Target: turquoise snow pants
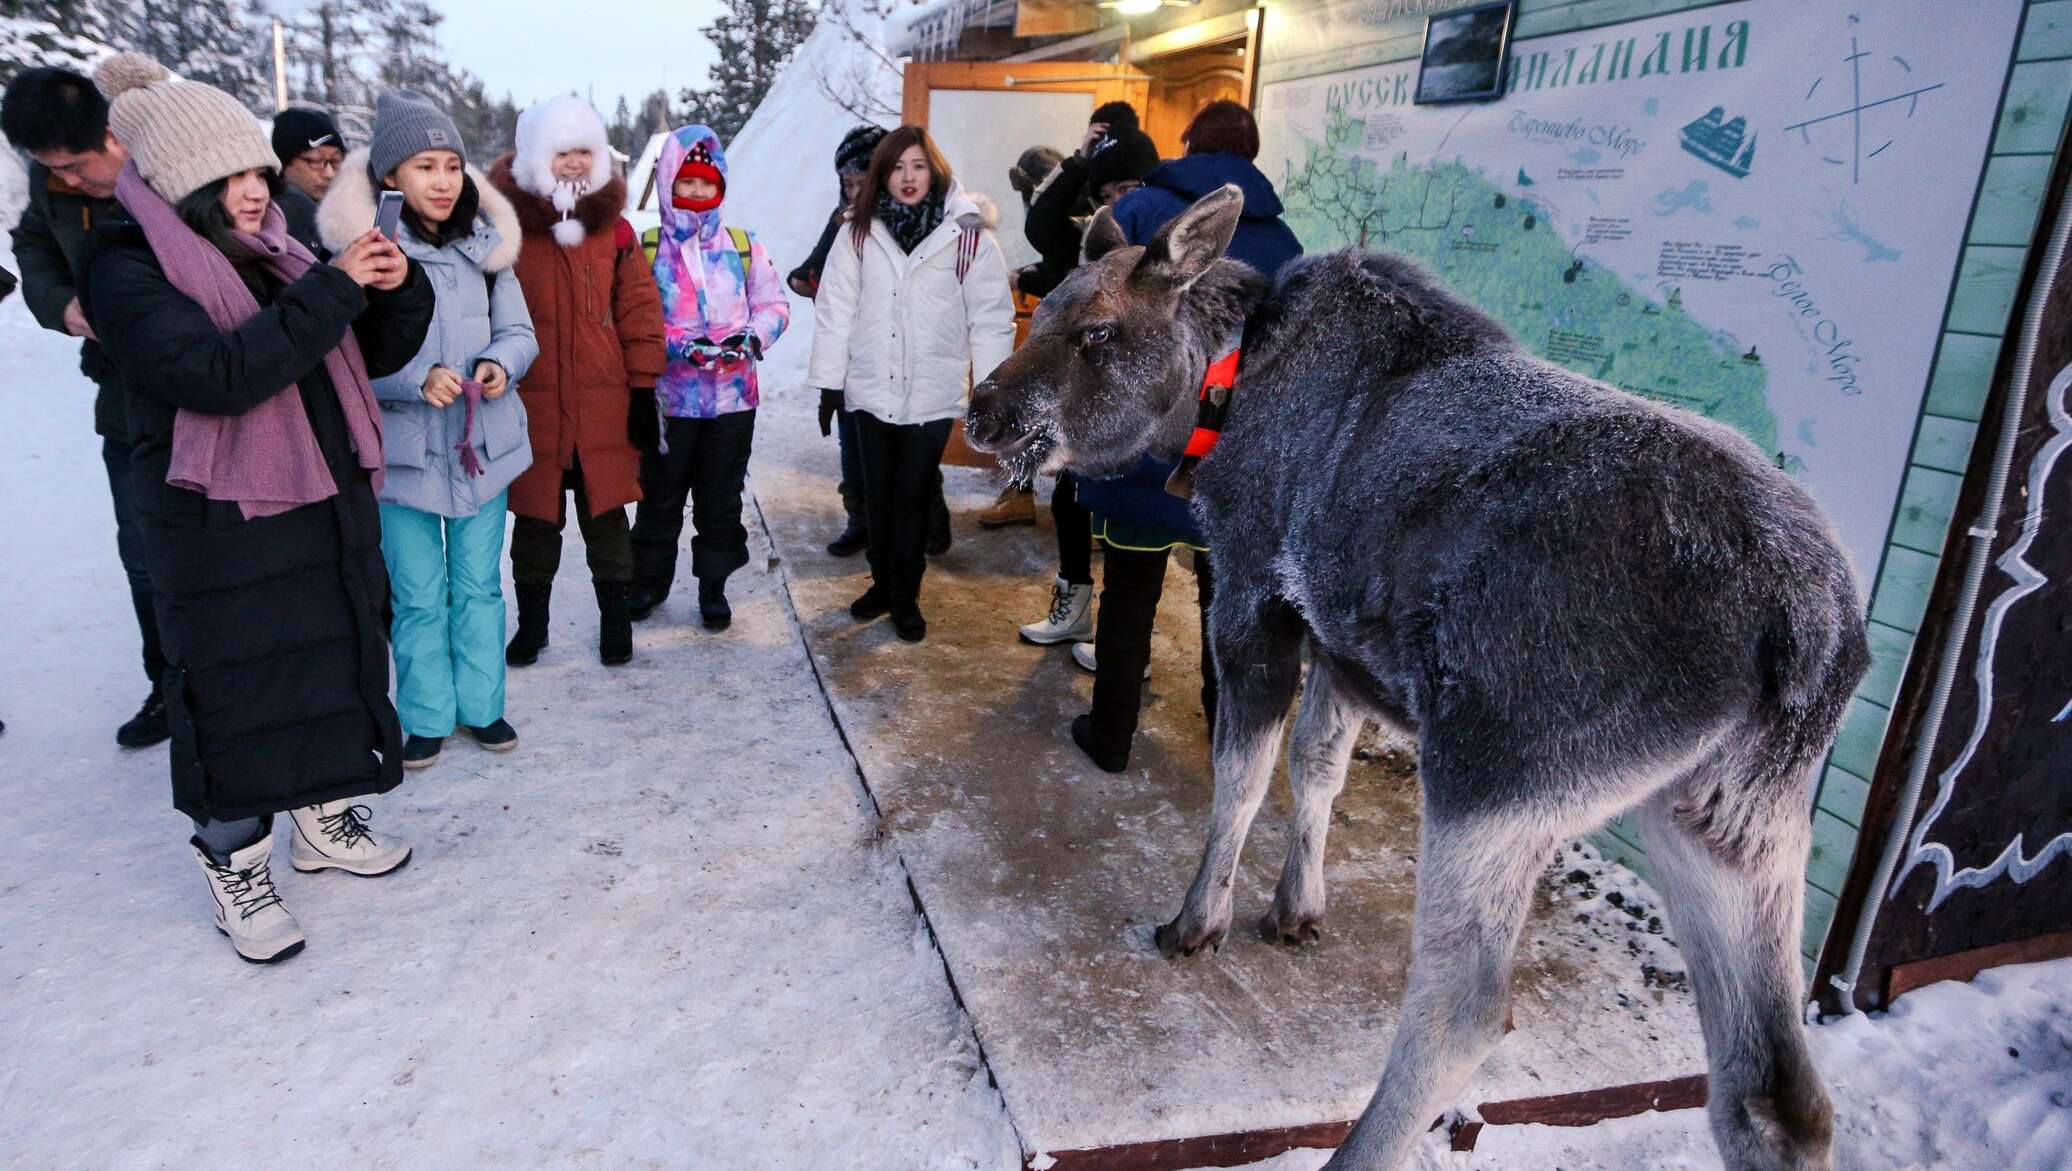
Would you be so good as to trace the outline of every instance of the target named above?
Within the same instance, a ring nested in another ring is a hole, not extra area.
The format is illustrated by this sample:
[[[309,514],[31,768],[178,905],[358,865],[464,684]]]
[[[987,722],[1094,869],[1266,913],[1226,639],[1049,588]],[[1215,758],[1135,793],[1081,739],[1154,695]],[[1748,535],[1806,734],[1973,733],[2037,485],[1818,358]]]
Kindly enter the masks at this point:
[[[500,493],[471,518],[448,518],[387,502],[380,505],[383,553],[389,572],[393,611],[392,643],[398,678],[396,705],[405,734],[444,739],[459,725],[483,727],[503,717],[505,698],[505,601],[501,586],[501,563],[506,521],[506,494]]]

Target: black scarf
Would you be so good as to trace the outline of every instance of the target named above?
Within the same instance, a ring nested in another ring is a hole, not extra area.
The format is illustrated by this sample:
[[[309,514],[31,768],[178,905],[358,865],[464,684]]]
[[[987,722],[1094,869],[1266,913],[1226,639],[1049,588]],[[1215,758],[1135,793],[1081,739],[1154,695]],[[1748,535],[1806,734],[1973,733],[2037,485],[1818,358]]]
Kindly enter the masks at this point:
[[[909,254],[941,224],[945,216],[944,198],[941,192],[932,190],[920,202],[910,205],[901,203],[888,192],[880,192],[875,207],[876,218],[884,224],[902,250]]]

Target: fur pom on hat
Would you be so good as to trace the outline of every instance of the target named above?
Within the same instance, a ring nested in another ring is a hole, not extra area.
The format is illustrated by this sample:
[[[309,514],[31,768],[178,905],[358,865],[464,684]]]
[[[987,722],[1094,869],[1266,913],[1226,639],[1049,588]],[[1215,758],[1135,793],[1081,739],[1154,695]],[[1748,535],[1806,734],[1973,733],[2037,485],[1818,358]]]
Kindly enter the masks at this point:
[[[236,98],[207,84],[178,78],[158,62],[132,51],[108,57],[97,67],[93,81],[109,102],[109,128],[127,149],[143,180],[162,197],[174,204],[215,180],[256,168],[278,170],[279,164],[265,130]]]
[[[587,235],[584,226],[575,215],[576,205],[584,196],[601,189],[613,179],[611,147],[603,120],[587,103],[571,95],[547,100],[527,109],[518,117],[511,174],[520,189],[550,201],[562,217],[553,230],[554,239],[563,247],[576,247]],[[563,151],[586,149],[593,155],[587,176],[574,183],[557,180],[552,171],[555,156]]]

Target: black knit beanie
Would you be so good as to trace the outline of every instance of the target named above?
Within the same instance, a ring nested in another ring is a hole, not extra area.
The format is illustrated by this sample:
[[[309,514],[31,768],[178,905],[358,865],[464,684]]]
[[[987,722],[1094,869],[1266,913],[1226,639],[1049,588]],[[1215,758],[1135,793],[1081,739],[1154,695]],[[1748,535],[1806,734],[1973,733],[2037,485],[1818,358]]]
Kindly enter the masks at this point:
[[[1102,187],[1112,182],[1140,181],[1160,163],[1157,147],[1151,138],[1141,130],[1132,127],[1119,132],[1111,132],[1087,162],[1087,190],[1090,198],[1098,201]]]
[[[834,162],[837,173],[862,173],[868,170],[873,153],[887,132],[881,127],[869,124],[856,126],[844,136],[835,151]]]
[[[324,146],[336,146],[343,154],[348,148],[337,123],[329,113],[314,108],[296,107],[280,111],[273,119],[270,144],[284,168],[302,153]]]

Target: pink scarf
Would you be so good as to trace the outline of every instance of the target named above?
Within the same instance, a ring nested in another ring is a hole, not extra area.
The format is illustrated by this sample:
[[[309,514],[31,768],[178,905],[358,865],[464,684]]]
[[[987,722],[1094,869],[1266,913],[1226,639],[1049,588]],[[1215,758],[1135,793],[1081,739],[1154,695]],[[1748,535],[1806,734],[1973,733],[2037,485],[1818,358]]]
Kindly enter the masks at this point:
[[[245,519],[274,515],[331,497],[339,491],[330,474],[295,385],[289,385],[240,416],[209,415],[182,408],[176,413],[167,483],[219,500],[237,502]],[[189,228],[162,196],[150,189],[132,162],[117,178],[116,197],[138,223],[173,287],[202,307],[219,331],[232,331],[260,312],[256,299],[232,266],[232,259],[253,261],[284,283],[292,283],[316,263],[310,251],[287,235],[282,211],[270,203],[259,234],[234,233],[241,255],[230,257]],[[357,461],[379,490],[383,474],[382,439],[378,408],[355,336],[348,328],[341,342],[322,358],[341,408]]]

